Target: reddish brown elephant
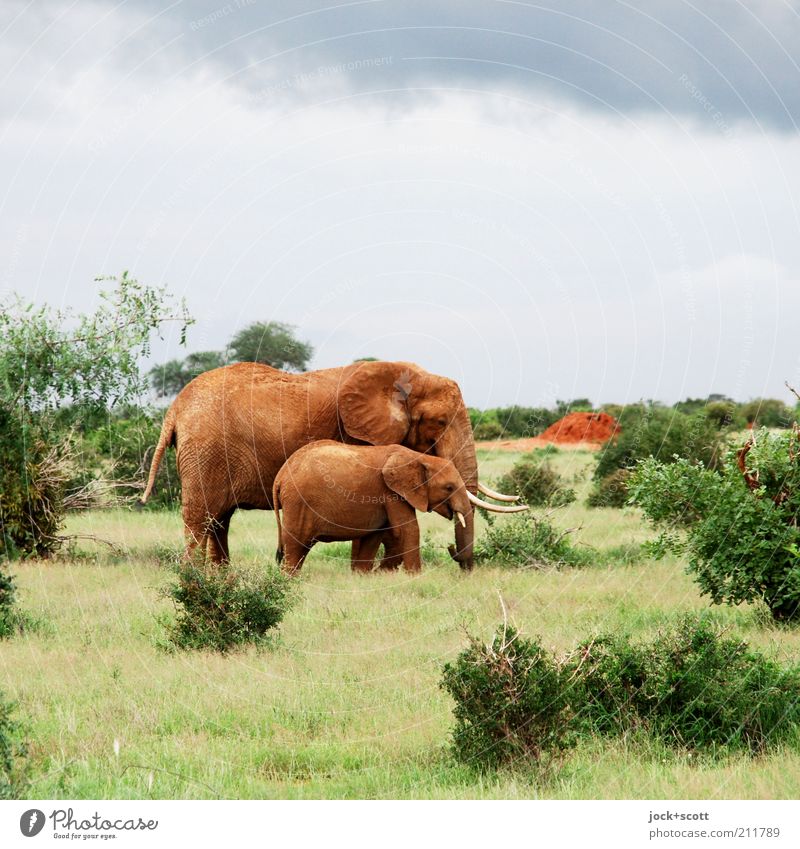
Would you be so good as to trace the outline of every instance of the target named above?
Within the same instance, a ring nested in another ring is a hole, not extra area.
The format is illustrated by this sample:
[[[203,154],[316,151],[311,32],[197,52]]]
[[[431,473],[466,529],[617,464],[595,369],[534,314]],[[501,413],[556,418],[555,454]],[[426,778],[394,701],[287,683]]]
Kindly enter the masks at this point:
[[[147,501],[165,448],[175,446],[182,487],[182,508],[188,556],[198,549],[218,562],[228,559],[228,532],[231,516],[236,509],[272,509],[272,485],[281,466],[299,447],[325,438],[342,442],[379,445],[399,444],[451,460],[464,481],[472,502],[497,512],[515,511],[526,508],[488,504],[475,497],[479,490],[492,497],[514,501],[479,484],[477,463],[470,421],[457,383],[426,371],[414,364],[402,362],[360,362],[347,366],[297,374],[283,372],[258,363],[239,363],[202,373],[181,391],[167,411],[142,501]],[[469,510],[464,527],[456,525],[456,545],[450,553],[466,570],[473,564],[474,512]]]
[[[360,556],[354,556],[351,567],[356,571],[371,571],[378,544],[389,536],[393,541],[390,551],[411,573],[421,570],[419,527],[415,511],[436,512],[449,520],[457,520],[465,526],[465,516],[472,508],[463,480],[451,461],[396,445],[379,446],[347,445],[332,440],[323,440],[301,447],[286,462],[275,479],[272,501],[278,525],[278,560],[291,575],[300,569],[308,552],[315,542],[358,540]]]

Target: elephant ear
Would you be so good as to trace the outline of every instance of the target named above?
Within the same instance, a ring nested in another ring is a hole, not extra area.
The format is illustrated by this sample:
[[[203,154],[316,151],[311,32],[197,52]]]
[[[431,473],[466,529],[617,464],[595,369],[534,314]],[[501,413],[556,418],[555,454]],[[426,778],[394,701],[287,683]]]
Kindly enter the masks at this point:
[[[421,461],[405,450],[394,452],[384,464],[382,470],[384,481],[391,490],[399,495],[418,511],[425,512],[429,511],[428,486],[425,467]]]
[[[408,433],[410,421],[406,400],[411,390],[410,378],[411,372],[395,363],[381,362],[369,362],[361,365],[342,382],[338,395],[338,410],[345,430],[352,437],[374,445],[401,444]]]

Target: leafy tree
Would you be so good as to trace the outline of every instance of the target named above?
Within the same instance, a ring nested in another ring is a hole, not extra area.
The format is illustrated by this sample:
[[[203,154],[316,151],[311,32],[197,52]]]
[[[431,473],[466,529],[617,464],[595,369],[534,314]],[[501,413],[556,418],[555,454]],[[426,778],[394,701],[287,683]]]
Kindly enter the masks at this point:
[[[640,463],[630,481],[631,498],[663,532],[650,548],[658,556],[670,551],[688,556],[688,571],[694,575],[703,593],[709,595],[714,603],[736,604],[762,600],[777,620],[797,620],[800,616],[800,457],[798,431],[773,435],[764,429],[740,451],[727,454],[719,474],[685,458],[669,465],[652,458]]]
[[[739,405],[731,401],[716,401],[707,403],[704,409],[704,413],[707,419],[720,429],[725,428],[742,429],[745,424],[745,420],[741,414]]]
[[[741,406],[741,413],[749,425],[776,428],[786,428],[790,427],[795,418],[795,412],[781,401],[777,399],[754,399]]]
[[[280,369],[302,371],[307,369],[314,350],[309,343],[299,341],[295,335],[295,327],[279,322],[255,322],[240,331],[232,338],[229,347],[233,360],[247,362],[260,362]]]
[[[363,362],[374,362],[378,361],[378,358],[370,356],[360,357],[353,360],[354,363]]]
[[[149,353],[151,335],[166,321],[180,322],[182,343],[191,320],[183,304],[174,305],[164,289],[146,286],[124,272],[119,278],[101,278],[102,282],[114,284],[100,290],[100,306],[91,314],[76,315],[67,310],[38,307],[17,297],[9,299],[0,309],[0,467],[4,484],[0,496],[0,556],[50,554],[61,542],[57,532],[62,523],[64,486],[69,476],[65,463],[71,447],[71,434],[63,425],[63,410],[70,405],[77,409],[105,409],[137,398],[146,388],[146,378],[139,373],[138,360]]]
[[[202,351],[192,353],[182,360],[178,359],[173,359],[162,365],[152,368],[149,373],[151,385],[159,397],[171,397],[177,395],[186,384],[202,373],[225,365],[226,361],[224,353],[219,351]]]
[[[559,419],[571,412],[590,412],[594,410],[591,400],[587,398],[578,398],[570,401],[558,400],[556,403],[556,409]]]

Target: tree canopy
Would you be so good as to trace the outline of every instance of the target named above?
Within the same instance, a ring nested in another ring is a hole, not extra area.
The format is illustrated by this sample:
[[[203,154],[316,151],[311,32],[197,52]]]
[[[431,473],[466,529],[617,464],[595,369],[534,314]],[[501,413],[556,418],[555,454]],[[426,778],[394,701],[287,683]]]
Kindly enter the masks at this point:
[[[254,322],[235,334],[229,343],[227,351],[205,351],[192,353],[182,360],[174,359],[149,371],[151,385],[159,397],[170,397],[175,395],[197,375],[230,362],[258,362],[280,369],[292,371],[306,371],[314,349],[309,343],[298,340],[295,335],[296,329],[291,325],[279,322]]]

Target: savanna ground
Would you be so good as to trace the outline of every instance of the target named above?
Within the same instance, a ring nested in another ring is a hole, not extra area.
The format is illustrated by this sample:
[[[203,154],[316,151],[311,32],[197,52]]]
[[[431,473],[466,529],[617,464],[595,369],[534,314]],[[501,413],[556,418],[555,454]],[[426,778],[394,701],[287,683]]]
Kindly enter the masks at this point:
[[[578,570],[516,570],[483,565],[467,576],[445,555],[453,528],[438,516],[421,516],[427,557],[423,575],[350,575],[347,545],[316,546],[299,577],[303,598],[287,616],[271,646],[229,653],[169,653],[163,649],[164,620],[173,607],[158,591],[171,579],[166,567],[182,536],[179,514],[119,510],[72,515],[66,531],[112,540],[119,551],[84,539],[58,558],[16,565],[22,605],[42,622],[39,628],[0,647],[0,688],[17,701],[32,742],[34,798],[799,798],[800,750],[783,749],[757,759],[698,760],[637,740],[584,741],[545,775],[518,771],[479,776],[453,762],[447,749],[452,721],[450,698],[438,688],[442,665],[465,645],[465,630],[487,640],[502,617],[498,591],[517,627],[560,652],[598,631],[625,631],[644,638],[681,612],[709,608],[678,560],[655,562],[638,554],[638,544],[652,534],[636,512],[584,507],[595,458],[588,450],[561,450],[549,459],[577,490],[580,500],[551,517],[559,528],[582,526],[574,538],[597,553],[596,565]],[[800,660],[800,631],[772,626],[756,608],[715,608],[715,617],[738,635],[783,660]],[[266,564],[275,550],[275,516],[264,512],[239,513],[232,523],[232,556],[239,563]],[[516,452],[479,451],[483,480],[494,480],[521,456]]]

